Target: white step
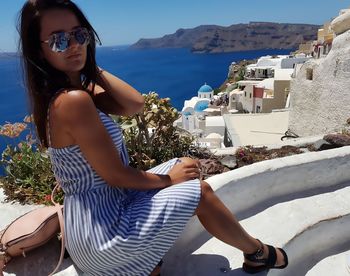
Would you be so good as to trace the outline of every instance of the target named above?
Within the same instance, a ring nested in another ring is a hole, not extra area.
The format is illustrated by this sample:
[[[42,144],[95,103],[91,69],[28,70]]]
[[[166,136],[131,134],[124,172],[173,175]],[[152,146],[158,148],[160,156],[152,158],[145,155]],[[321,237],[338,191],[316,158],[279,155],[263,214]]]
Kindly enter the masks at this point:
[[[306,198],[296,199],[288,202],[277,204],[253,216],[241,221],[241,223],[250,234],[266,243],[282,247],[296,236],[321,221],[350,214],[350,187],[346,187],[334,192],[316,195]],[[229,246],[215,238],[211,238],[180,264],[175,267],[164,266],[163,274],[168,276],[177,275],[185,275],[222,276],[224,271],[229,275],[245,275],[241,269],[243,258],[242,253],[238,250]],[[293,263],[294,258],[302,258],[303,254],[303,248],[299,249],[298,256],[290,255],[290,262]],[[348,240],[350,240],[350,232],[348,227],[342,235],[348,235]],[[288,275],[288,270],[283,270],[280,275]],[[323,275],[334,275],[332,273]]]
[[[334,255],[330,256],[322,260],[307,273],[306,276],[317,276],[324,275],[326,276],[325,272],[330,271],[333,273],[329,274],[326,275],[332,275],[343,276],[350,275],[350,250]]]

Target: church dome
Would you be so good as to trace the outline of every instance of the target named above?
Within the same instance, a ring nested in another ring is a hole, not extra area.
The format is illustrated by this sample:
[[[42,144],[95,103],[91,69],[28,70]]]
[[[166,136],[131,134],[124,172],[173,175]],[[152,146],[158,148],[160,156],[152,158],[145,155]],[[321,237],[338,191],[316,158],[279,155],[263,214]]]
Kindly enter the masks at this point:
[[[206,84],[202,85],[204,86],[201,86],[198,92],[203,93],[208,93],[213,92],[213,91],[212,87]]]

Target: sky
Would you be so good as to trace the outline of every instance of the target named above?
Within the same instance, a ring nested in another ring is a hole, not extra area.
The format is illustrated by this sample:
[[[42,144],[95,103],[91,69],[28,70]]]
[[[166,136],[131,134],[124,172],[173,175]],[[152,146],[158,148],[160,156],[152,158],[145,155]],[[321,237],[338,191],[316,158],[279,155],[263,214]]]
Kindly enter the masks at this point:
[[[337,16],[340,10],[350,7],[350,0],[244,0],[147,0],[73,0],[83,11],[99,35],[104,46],[124,45],[133,44],[141,38],[154,38],[173,33],[180,28],[191,28],[201,25],[212,25],[228,26],[235,24],[256,21],[286,23],[301,23],[321,25]],[[0,13],[0,53],[6,51],[16,51],[17,47],[18,35],[16,29],[16,22],[17,14],[26,0],[1,0]]]

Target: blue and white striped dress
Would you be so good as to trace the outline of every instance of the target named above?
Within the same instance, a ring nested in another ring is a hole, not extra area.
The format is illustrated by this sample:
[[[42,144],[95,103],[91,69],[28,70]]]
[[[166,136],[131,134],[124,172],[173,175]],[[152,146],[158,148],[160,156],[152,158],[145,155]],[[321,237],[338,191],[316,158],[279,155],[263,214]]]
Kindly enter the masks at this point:
[[[97,174],[84,157],[78,145],[56,149],[49,146],[49,152],[55,176],[65,193],[64,210],[66,247],[74,263],[84,272],[89,275],[125,275],[132,276],[149,274],[177,239],[198,205],[201,193],[199,179],[189,181],[163,189],[140,191],[115,187],[111,187]],[[110,117],[98,110],[100,118],[112,138],[124,165],[128,165],[128,155],[123,141],[121,129]],[[166,174],[179,159],[173,159],[148,171],[159,174]]]

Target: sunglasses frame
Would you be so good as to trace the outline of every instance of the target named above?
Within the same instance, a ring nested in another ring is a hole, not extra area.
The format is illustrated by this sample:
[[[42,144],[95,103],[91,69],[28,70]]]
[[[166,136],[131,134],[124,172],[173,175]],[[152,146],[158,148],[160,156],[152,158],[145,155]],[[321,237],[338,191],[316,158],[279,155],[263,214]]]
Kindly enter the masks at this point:
[[[73,30],[69,32],[58,32],[50,35],[48,39],[40,42],[43,43],[47,43],[49,47],[53,52],[60,53],[65,52],[69,47],[70,42],[72,37],[76,40],[79,45],[87,45],[90,43],[91,39],[91,35],[88,29],[84,27],[80,27],[78,28]],[[65,48],[61,50],[60,49],[54,50],[55,40],[54,42],[56,34],[64,34],[64,37],[68,39],[67,44],[66,48]],[[76,33],[79,32],[79,31],[84,33],[86,36],[85,41],[81,44],[76,37]]]

